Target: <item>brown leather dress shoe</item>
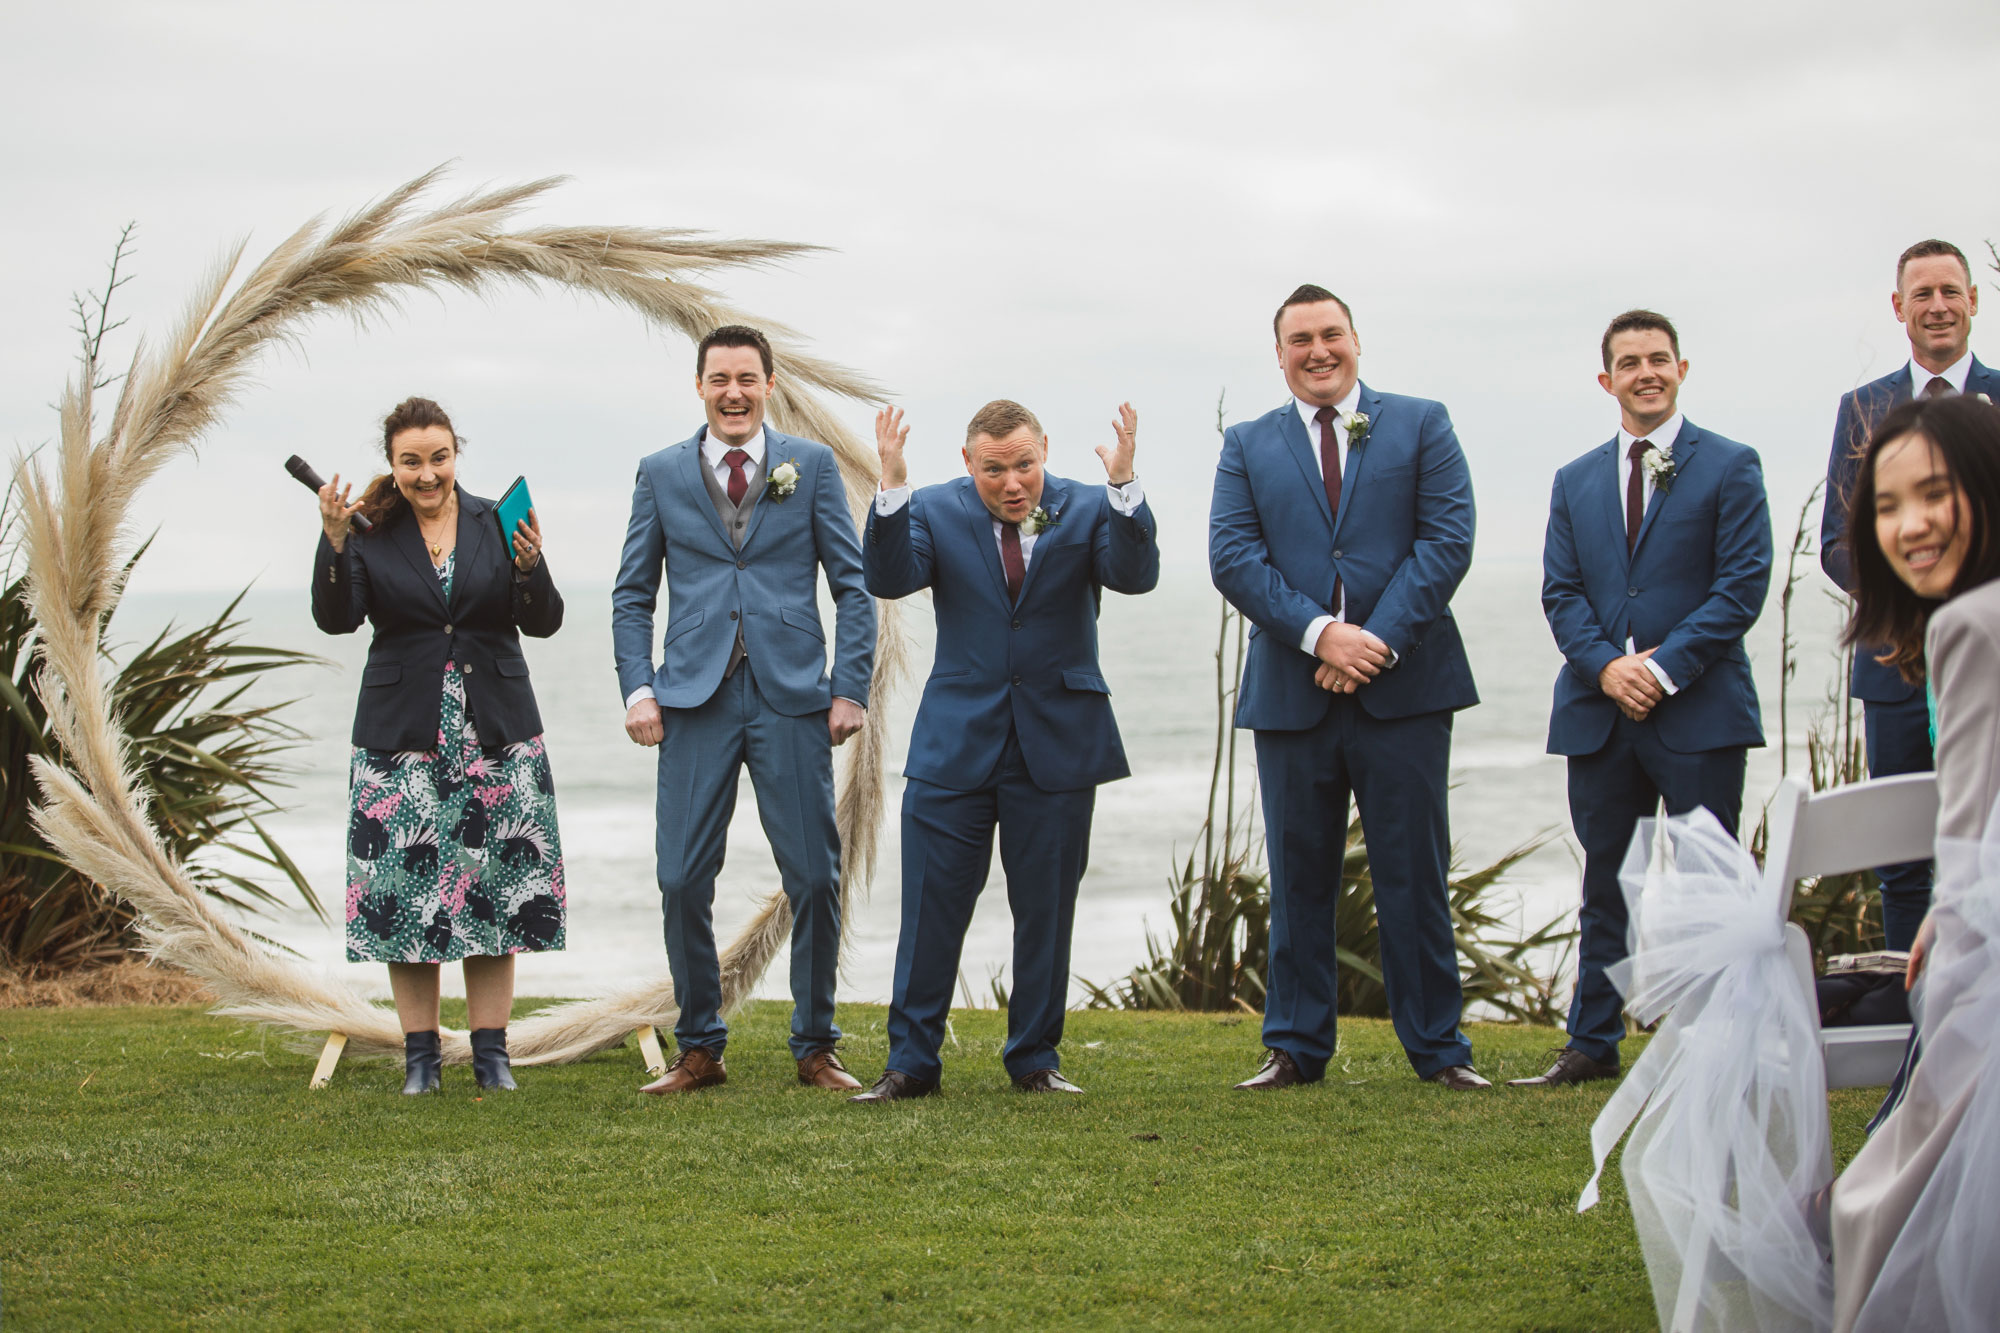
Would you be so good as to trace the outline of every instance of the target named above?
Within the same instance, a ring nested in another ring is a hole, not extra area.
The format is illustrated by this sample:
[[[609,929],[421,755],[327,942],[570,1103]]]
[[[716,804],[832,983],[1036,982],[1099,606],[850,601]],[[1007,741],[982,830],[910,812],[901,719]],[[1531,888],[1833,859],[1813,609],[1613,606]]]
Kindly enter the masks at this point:
[[[1292,1086],[1307,1082],[1293,1057],[1286,1051],[1275,1048],[1267,1048],[1265,1061],[1256,1074],[1249,1079],[1234,1085],[1234,1090],[1264,1090]]]
[[[851,1103],[874,1104],[927,1096],[936,1092],[939,1086],[936,1080],[922,1080],[892,1069],[886,1071],[867,1091],[849,1098]]]
[[[703,1047],[691,1046],[679,1051],[661,1078],[642,1087],[642,1093],[657,1095],[689,1092],[726,1083],[726,1072],[721,1058]]]
[[[1453,1091],[1465,1091],[1489,1089],[1492,1085],[1469,1065],[1454,1065],[1427,1077],[1425,1081],[1435,1083]]]
[[[1035,1070],[1015,1081],[1016,1088],[1022,1092],[1035,1093],[1055,1093],[1082,1094],[1084,1090],[1065,1079],[1054,1069]]]
[[[797,1062],[797,1077],[800,1084],[825,1089],[851,1091],[860,1089],[863,1085],[845,1070],[833,1047],[824,1047],[813,1051]]]
[[[1554,1053],[1554,1062],[1549,1069],[1540,1075],[1508,1081],[1509,1087],[1547,1087],[1562,1086],[1603,1079],[1617,1078],[1621,1071],[1617,1063],[1599,1062],[1572,1048],[1562,1048]]]

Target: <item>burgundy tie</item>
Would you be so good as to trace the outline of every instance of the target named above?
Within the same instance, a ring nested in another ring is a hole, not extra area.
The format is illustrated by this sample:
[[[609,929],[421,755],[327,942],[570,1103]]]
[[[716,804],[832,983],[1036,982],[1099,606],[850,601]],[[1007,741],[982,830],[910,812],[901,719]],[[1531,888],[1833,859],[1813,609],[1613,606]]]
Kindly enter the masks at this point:
[[[1922,396],[1927,399],[1932,399],[1949,396],[1956,396],[1956,392],[1948,380],[1941,376],[1934,376],[1925,387]]]
[[[732,505],[739,506],[747,490],[747,478],[744,468],[748,460],[748,452],[740,449],[731,449],[724,454],[723,460],[731,470],[727,485],[727,494]]]
[[[1644,484],[1642,455],[1650,447],[1647,440],[1637,439],[1631,444],[1628,454],[1631,466],[1626,493],[1626,518],[1628,558],[1633,551],[1643,522],[1644,506]]]
[[[1342,487],[1341,459],[1336,432],[1337,426],[1337,414],[1335,408],[1323,406],[1316,411],[1314,419],[1320,427],[1320,456],[1324,488],[1331,514],[1338,519]],[[1332,608],[1338,614],[1344,614],[1342,580],[1336,575]]]
[[[1025,564],[1022,551],[1018,524],[1002,522],[1000,539],[1002,560],[1011,603],[1017,601],[1025,576]]]

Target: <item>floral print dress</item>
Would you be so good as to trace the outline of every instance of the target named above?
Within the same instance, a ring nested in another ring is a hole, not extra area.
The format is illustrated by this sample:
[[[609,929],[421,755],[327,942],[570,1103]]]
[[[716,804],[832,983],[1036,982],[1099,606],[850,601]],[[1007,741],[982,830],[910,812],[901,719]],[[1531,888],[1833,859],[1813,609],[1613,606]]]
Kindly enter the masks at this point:
[[[506,746],[481,747],[460,674],[446,661],[437,749],[420,751],[352,750],[345,920],[348,961],[435,962],[564,948],[566,899],[552,775],[542,736]],[[449,600],[455,553],[437,572]]]

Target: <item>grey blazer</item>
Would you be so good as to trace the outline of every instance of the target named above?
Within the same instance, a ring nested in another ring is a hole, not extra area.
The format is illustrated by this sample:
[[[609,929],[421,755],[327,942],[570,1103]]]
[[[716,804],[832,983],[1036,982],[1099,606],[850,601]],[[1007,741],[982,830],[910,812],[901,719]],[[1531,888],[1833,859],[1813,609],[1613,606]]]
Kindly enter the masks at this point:
[[[1975,588],[1948,601],[1931,617],[1926,636],[1926,659],[1937,701],[1936,769],[1940,795],[1939,838],[1982,838],[2000,795],[2000,579]]]

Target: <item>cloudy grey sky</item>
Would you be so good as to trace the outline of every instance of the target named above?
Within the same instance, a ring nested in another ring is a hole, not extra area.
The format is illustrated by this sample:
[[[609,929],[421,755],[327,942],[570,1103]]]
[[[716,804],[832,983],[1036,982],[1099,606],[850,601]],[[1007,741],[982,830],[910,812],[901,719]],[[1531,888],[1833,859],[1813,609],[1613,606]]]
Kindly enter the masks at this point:
[[[1693,369],[1682,403],[1693,418],[1762,450],[1783,527],[1823,463],[1837,394],[1908,355],[1887,303],[1896,252],[1934,234],[1975,250],[2000,233],[2000,175],[1989,167],[2000,10],[1989,3],[1859,4],[1132,4],[679,6],[114,4],[7,5],[0,62],[7,300],[0,307],[0,442],[29,447],[54,435],[53,400],[70,365],[69,294],[94,283],[120,225],[141,224],[127,332],[159,331],[224,243],[247,234],[257,255],[314,212],[343,211],[444,160],[462,185],[570,173],[538,219],[685,226],[832,246],[782,272],[728,280],[732,298],[806,331],[820,352],[876,376],[908,407],[917,480],[950,476],[963,421],[988,397],[1016,396],[1043,414],[1059,471],[1090,478],[1120,399],[1141,410],[1141,462],[1178,578],[1199,579],[1217,392],[1239,420],[1281,400],[1267,320],[1298,281],[1328,284],[1354,305],[1372,385],[1445,400],[1473,463],[1484,561],[1535,559],[1552,468],[1610,434],[1616,418],[1594,381],[1597,335],[1611,313],[1645,303],[1677,319]],[[362,333],[331,321],[264,365],[260,383],[195,462],[171,470],[141,508],[165,527],[140,587],[301,586],[315,522],[310,501],[277,467],[294,450],[331,472],[367,469],[374,420],[410,392],[442,399],[472,443],[462,479],[487,495],[526,471],[541,499],[556,567],[576,585],[611,579],[636,456],[688,435],[699,421],[688,347],[604,306],[522,293],[492,301],[419,299],[394,326]]]

